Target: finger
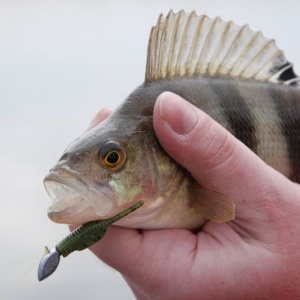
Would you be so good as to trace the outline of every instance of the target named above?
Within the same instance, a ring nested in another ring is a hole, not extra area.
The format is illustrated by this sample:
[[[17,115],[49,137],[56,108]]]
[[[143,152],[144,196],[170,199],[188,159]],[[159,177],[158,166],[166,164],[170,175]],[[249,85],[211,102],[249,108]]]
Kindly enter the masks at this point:
[[[178,96],[169,92],[165,92],[158,97],[154,110],[154,128],[162,146],[175,160],[189,171],[192,175],[203,187],[229,196],[236,203],[236,217],[253,221],[279,212],[274,204],[280,193],[279,182],[284,182],[286,186],[293,185],[290,181],[271,168],[242,143],[206,114]],[[264,201],[261,201],[263,195]]]
[[[109,265],[113,268],[123,273],[128,263],[128,259],[132,264],[134,260],[133,256],[136,256],[131,252],[135,249],[139,249],[141,241],[141,236],[137,230],[123,228],[116,226],[109,226],[105,235],[101,241],[90,247],[90,250],[103,261]]]
[[[107,108],[102,108],[96,115],[91,122],[87,130],[89,130],[91,129],[100,123],[108,117],[112,112],[113,111]]]
[[[179,260],[177,256],[183,255],[186,262],[192,263],[197,242],[197,236],[186,230],[150,230],[142,231],[114,226],[110,226],[107,230],[106,234],[102,240],[90,248],[92,252],[98,256],[103,261],[124,275],[140,285],[149,284],[144,279],[146,276],[151,283],[156,282],[157,285],[162,284],[164,277],[168,278],[168,273],[175,270],[163,270],[165,271],[157,274],[157,270],[160,270],[162,265],[168,265],[168,260],[173,261]],[[185,268],[189,269],[189,263],[187,263]],[[177,276],[181,276],[179,270]]]

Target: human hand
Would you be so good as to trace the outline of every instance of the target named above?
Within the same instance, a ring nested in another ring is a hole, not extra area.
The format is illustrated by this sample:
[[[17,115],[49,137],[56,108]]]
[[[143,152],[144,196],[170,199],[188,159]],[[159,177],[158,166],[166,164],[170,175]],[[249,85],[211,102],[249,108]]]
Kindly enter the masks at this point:
[[[154,128],[162,146],[177,162],[187,169],[201,186],[228,196],[233,200],[236,206],[236,219],[228,223],[218,224],[208,221],[197,235],[187,230],[176,229],[160,230],[146,230],[142,231],[110,226],[103,240],[90,248],[103,261],[121,273],[138,299],[300,299],[300,254],[299,250],[300,240],[300,187],[267,165],[239,141],[203,112],[176,95],[167,92],[158,97],[154,110]],[[103,110],[94,120],[94,124],[102,120],[109,114]]]

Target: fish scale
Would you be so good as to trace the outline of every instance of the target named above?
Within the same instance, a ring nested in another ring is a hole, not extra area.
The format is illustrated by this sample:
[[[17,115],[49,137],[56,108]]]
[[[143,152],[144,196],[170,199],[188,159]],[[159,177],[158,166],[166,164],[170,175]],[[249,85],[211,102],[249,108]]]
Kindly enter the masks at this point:
[[[234,136],[240,140],[253,151],[257,153],[257,145],[258,143],[256,135],[255,126],[255,122],[252,108],[248,106],[246,98],[243,97],[243,89],[240,90],[235,87],[234,84],[227,84],[224,81],[222,84],[218,84],[218,82],[211,82],[210,84],[212,89],[214,92],[214,98],[222,109],[222,113],[225,117],[229,125],[228,129]],[[222,122],[219,121],[222,126]],[[210,114],[209,110],[207,113]]]
[[[258,83],[249,80],[239,81],[235,79],[221,78],[214,78],[213,82],[208,76],[207,78],[175,79],[152,83],[147,84],[138,90],[139,96],[148,100],[141,103],[134,93],[128,97],[127,101],[130,110],[143,111],[145,105],[153,107],[157,96],[164,91],[171,91],[181,96],[211,116],[228,130],[271,166],[296,182],[300,179],[298,173],[300,169],[299,164],[300,127],[296,125],[300,122],[300,92],[299,88],[282,85],[274,86],[274,84],[260,82]],[[124,108],[128,105],[124,104]]]
[[[292,180],[296,182],[300,183],[300,118],[300,94],[298,89],[296,93],[289,93],[289,91],[284,91],[284,93],[279,95],[275,94],[275,91],[269,89],[269,92],[275,103],[277,112],[279,116],[280,120],[280,124],[282,132],[286,140],[288,153],[289,161],[292,171],[288,177]]]

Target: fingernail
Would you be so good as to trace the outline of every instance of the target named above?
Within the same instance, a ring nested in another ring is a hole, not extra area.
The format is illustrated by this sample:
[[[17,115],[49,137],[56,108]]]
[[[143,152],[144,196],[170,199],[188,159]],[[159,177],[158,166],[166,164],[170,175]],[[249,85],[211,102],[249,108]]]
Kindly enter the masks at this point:
[[[177,95],[173,94],[169,92],[164,92],[157,99],[159,107],[159,111],[160,117],[168,123],[172,130],[178,134],[183,135],[187,134],[194,128],[196,124],[198,119],[198,115],[194,107],[189,103]]]

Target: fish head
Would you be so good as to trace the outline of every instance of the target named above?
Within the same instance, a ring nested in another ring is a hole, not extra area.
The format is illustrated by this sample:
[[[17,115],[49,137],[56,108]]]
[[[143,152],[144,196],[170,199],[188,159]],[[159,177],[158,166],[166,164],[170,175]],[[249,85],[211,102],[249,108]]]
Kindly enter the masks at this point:
[[[70,145],[56,165],[50,171],[44,180],[45,188],[52,199],[52,203],[48,210],[48,215],[51,220],[58,223],[75,224],[80,224],[95,220],[105,219],[114,216],[141,199],[146,203],[135,213],[149,214],[162,205],[162,199],[159,195],[164,185],[159,175],[154,168],[158,169],[153,162],[159,156],[169,159],[156,142],[153,131],[152,120],[132,119],[113,114],[108,119],[84,134]]]

